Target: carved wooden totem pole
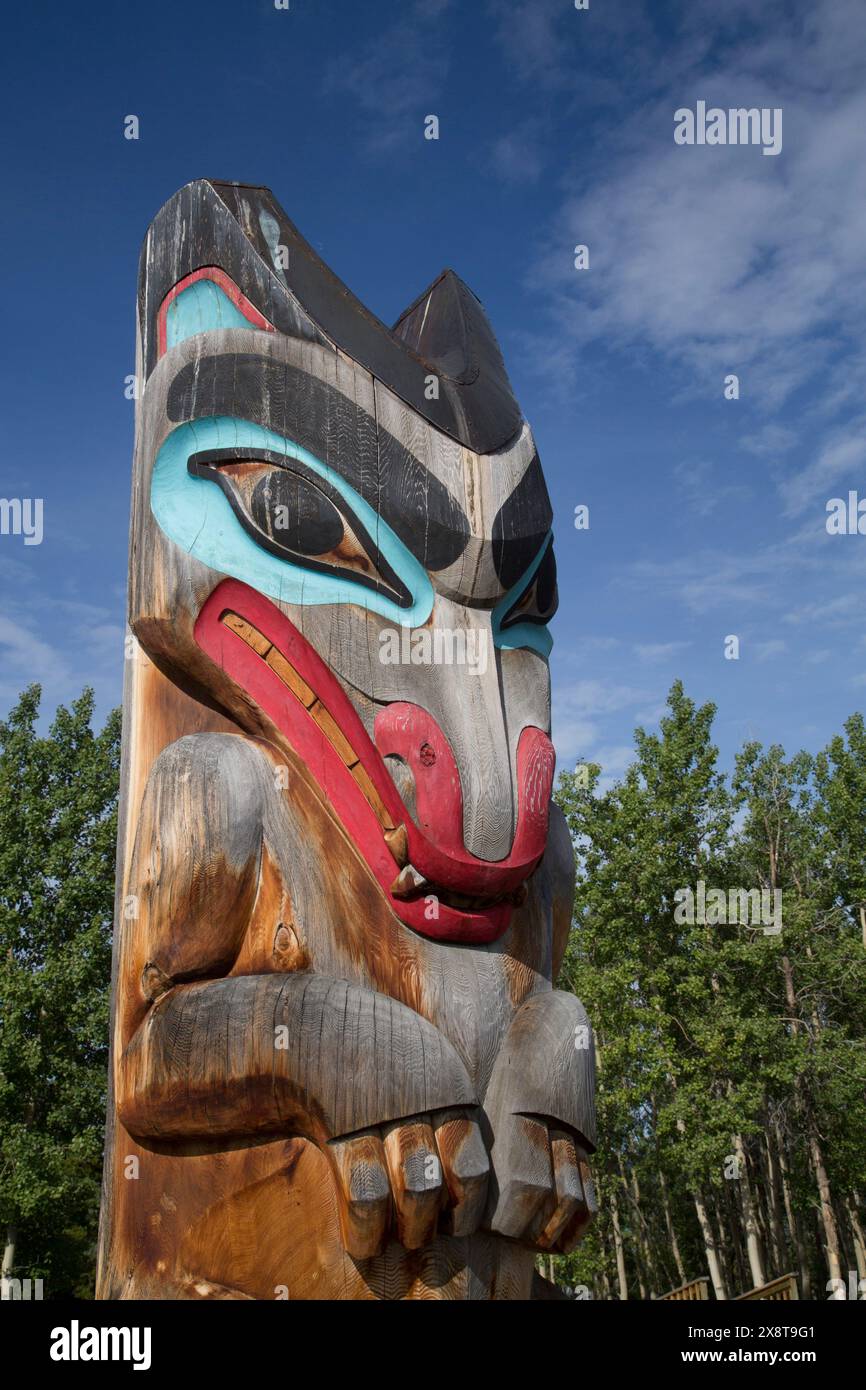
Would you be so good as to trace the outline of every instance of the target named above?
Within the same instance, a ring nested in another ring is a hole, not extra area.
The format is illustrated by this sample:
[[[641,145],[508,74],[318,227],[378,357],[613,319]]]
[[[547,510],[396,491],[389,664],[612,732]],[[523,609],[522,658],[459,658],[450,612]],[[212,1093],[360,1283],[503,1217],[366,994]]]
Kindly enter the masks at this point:
[[[301,238],[267,189],[199,180],[177,192],[152,222],[141,259],[127,673],[113,1004],[113,1055],[97,1293],[104,1298],[528,1298],[548,1289],[535,1273],[536,1252],[570,1250],[592,1217],[593,1049],[583,1006],[552,987],[572,917],[573,852],[563,817],[552,804],[547,623],[557,603],[550,506],[532,435],[514,399],[496,342],[478,300],[447,271],[388,329],[361,305]]]

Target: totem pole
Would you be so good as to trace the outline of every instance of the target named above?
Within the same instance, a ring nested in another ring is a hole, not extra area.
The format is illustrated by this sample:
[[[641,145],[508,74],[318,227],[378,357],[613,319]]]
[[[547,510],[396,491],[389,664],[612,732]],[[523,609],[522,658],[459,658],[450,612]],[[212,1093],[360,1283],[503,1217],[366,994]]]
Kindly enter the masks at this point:
[[[451,271],[443,273],[389,329],[359,303],[300,236],[267,189],[201,180],[182,188],[154,218],[143,249],[139,281],[136,415],[109,1108],[98,1283],[100,1298],[511,1299],[551,1294],[535,1271],[536,1253],[570,1250],[591,1220],[594,1087],[592,1034],[580,1002],[553,987],[571,921],[574,855],[564,819],[551,800],[554,754],[549,738],[548,622],[557,604],[550,505],[532,435],[514,399],[497,345],[479,301]]]

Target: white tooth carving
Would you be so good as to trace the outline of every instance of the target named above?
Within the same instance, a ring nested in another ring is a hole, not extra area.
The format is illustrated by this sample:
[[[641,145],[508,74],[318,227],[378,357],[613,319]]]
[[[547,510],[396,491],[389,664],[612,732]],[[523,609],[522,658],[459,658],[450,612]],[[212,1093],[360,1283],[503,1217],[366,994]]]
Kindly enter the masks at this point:
[[[426,878],[417,871],[410,862],[404,867],[391,886],[391,894],[396,897],[407,897],[411,894],[418,891],[427,884]]]

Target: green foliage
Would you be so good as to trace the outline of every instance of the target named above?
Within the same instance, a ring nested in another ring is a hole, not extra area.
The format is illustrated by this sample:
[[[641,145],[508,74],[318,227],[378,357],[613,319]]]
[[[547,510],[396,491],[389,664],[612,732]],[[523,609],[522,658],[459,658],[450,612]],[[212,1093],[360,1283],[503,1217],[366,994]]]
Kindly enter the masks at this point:
[[[658,1294],[682,1281],[672,1257],[672,1225],[687,1279],[707,1274],[707,1255],[695,1199],[709,1209],[731,1294],[753,1285],[745,1250],[743,1182],[729,1179],[736,1142],[743,1144],[768,1279],[797,1268],[798,1246],[786,1213],[779,1219],[782,1192],[769,1153],[784,1163],[794,1222],[802,1224],[810,1278],[827,1279],[816,1258],[818,1193],[805,1128],[812,1121],[826,1162],[845,1257],[854,1265],[853,1237],[845,1207],[866,1190],[863,1107],[866,953],[861,938],[859,904],[866,901],[866,730],[859,714],[817,759],[748,743],[728,780],[719,771],[711,738],[714,706],[696,707],[676,682],[658,733],[635,732],[635,759],[620,782],[601,791],[599,767],[584,782],[563,774],[556,794],[572,832],[579,863],[573,929],[559,984],[580,994],[596,1027],[599,1069],[599,1218],[583,1249],[559,1264],[562,1283],[588,1282],[598,1296],[619,1297],[614,1216],[620,1228],[630,1296]],[[778,889],[782,895],[782,932],[766,933],[760,923],[684,920],[676,893],[701,881],[714,889]],[[769,1190],[772,1177],[779,1199],[774,1212]]]
[[[697,707],[675,683],[658,733],[636,730],[634,761],[620,782],[602,789],[600,768],[590,768],[588,783],[566,773],[556,792],[574,838],[579,866],[573,927],[559,984],[580,994],[595,1025],[598,1046],[600,1150],[593,1161],[600,1202],[599,1217],[578,1251],[555,1262],[560,1283],[587,1286],[596,1297],[619,1297],[617,1241],[629,1296],[655,1295],[708,1271],[696,1200],[708,1210],[730,1294],[751,1286],[740,1184],[727,1178],[735,1139],[746,1156],[768,1278],[795,1269],[822,1295],[825,1277],[814,1154],[806,1133],[813,1133],[822,1152],[845,1268],[855,1268],[855,1213],[866,1188],[866,1125],[864,1119],[866,992],[866,725],[858,713],[817,757],[747,743],[728,779],[720,773],[712,740],[713,705]],[[91,692],[57,714],[47,737],[37,733],[40,691],[32,687],[0,727],[0,1230],[16,1231],[15,1273],[45,1279],[47,1297],[92,1292],[106,1085],[110,956],[120,732],[119,711],[95,734]],[[781,891],[782,933],[766,935],[761,925],[681,920],[676,893],[701,881],[714,888]],[[774,1166],[784,1166],[785,1209],[770,1200]]]
[[[106,1096],[108,1009],[120,729],[119,710],[110,715],[101,733],[92,732],[93,694],[88,689],[69,709],[59,708],[47,737],[37,734],[40,689],[28,688],[0,729],[0,1226],[16,1230],[15,1274],[44,1278],[46,1296],[91,1292]]]

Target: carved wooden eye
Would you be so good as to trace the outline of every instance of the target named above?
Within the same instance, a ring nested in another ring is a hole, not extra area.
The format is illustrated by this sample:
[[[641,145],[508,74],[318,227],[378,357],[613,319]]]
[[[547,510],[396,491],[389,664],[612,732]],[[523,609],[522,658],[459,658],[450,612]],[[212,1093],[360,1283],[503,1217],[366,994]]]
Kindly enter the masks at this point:
[[[550,543],[532,579],[502,619],[500,625],[501,631],[522,622],[532,622],[544,625],[549,622],[554,615],[558,605],[558,595],[555,558],[552,543]]]
[[[307,479],[286,470],[265,465],[266,470],[255,483],[250,500],[250,511],[260,528],[273,539],[283,541],[290,549],[307,555],[321,557],[338,550],[348,533],[343,518],[331,500]]]
[[[282,560],[321,572],[343,575],[393,598],[402,607],[412,606],[410,591],[385,559],[375,541],[338,491],[300,460],[266,451],[229,449],[200,452],[189,457],[188,470],[191,474],[218,484],[241,524],[254,541]]]
[[[218,465],[220,475],[231,480],[237,497],[259,532],[292,558],[303,556],[344,569],[353,570],[372,579],[376,579],[377,569],[348,519],[326,492],[308,477],[265,461],[252,460]]]

